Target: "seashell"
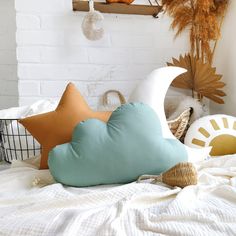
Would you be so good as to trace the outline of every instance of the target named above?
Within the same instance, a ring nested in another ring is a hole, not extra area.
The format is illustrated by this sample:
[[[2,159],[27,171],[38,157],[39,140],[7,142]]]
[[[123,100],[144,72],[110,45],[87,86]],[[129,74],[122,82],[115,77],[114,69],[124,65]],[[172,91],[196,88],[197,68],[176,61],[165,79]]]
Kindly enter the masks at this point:
[[[89,3],[89,11],[85,17],[84,18],[82,24],[82,29],[83,33],[87,39],[95,41],[96,40],[98,40],[102,38],[104,34],[104,29],[101,27],[97,27],[97,25],[101,24],[104,19],[103,15],[98,11],[97,12],[94,8],[94,4],[93,0],[90,0]]]
[[[176,165],[167,171],[163,173],[160,175],[143,175],[138,178],[137,182],[141,182],[142,180],[149,179],[153,179],[152,183],[162,182],[173,187],[176,186],[183,188],[190,185],[196,185],[197,183],[197,172],[193,164],[189,162],[183,162],[185,163],[180,163]]]

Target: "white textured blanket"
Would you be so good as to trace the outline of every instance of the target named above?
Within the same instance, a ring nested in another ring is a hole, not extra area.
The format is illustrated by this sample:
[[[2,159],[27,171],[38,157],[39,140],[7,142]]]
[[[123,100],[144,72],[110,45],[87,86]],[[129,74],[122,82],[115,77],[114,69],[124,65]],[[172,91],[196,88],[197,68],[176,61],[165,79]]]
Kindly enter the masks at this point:
[[[236,235],[236,155],[208,160],[198,165],[199,175],[199,184],[195,186],[190,186],[183,189],[177,188],[172,188],[162,185],[154,185],[147,183],[133,183],[121,186],[103,186],[91,188],[69,188],[53,182],[47,170],[40,171],[29,165],[16,165],[11,169],[0,172],[0,235],[28,236],[33,235],[41,235],[52,236],[57,235],[74,236],[99,235],[103,236],[167,235],[192,235],[196,236]],[[39,185],[49,184],[43,187]],[[33,181],[36,186],[32,187]]]

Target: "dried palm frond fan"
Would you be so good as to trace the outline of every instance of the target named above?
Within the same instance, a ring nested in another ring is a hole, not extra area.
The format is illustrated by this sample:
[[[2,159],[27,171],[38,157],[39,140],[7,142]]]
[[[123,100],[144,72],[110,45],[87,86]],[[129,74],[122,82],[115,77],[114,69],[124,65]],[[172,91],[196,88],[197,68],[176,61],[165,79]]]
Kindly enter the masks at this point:
[[[192,163],[186,162],[184,163],[180,163],[176,165],[167,171],[163,173],[160,175],[143,175],[138,178],[137,182],[141,182],[143,180],[151,179],[152,181],[151,183],[155,184],[159,182],[162,182],[173,187],[176,186],[183,188],[190,185],[196,185],[197,183],[197,172],[195,168]]]
[[[168,65],[179,65],[189,70],[187,74],[179,76],[177,80],[172,83],[172,86],[180,88],[190,89],[193,91],[192,96],[196,92],[200,101],[203,96],[208,98],[219,104],[224,103],[223,99],[218,97],[222,97],[226,95],[221,89],[226,85],[219,81],[222,76],[215,74],[215,68],[212,68],[213,57],[214,55],[218,40],[220,37],[220,31],[227,8],[229,4],[229,0],[162,0],[162,4],[165,10],[173,19],[171,26],[172,30],[176,30],[176,37],[180,35],[184,30],[188,29],[190,33],[189,35],[190,47],[190,53],[184,57],[180,56],[179,61],[173,58],[173,63],[168,63]],[[181,78],[186,82],[180,82]],[[215,85],[210,86],[211,81]],[[205,85],[208,89],[203,89]]]
[[[175,87],[184,89],[188,89],[192,90],[192,94],[197,91],[200,97],[206,97],[217,103],[221,104],[225,103],[221,97],[227,95],[221,90],[225,85],[225,83],[221,82],[222,75],[216,74],[216,68],[211,67],[209,63],[204,63],[199,59],[194,56],[189,55],[191,54],[187,54],[184,56],[180,56],[178,60],[173,57],[173,63],[167,63],[168,66],[178,66],[187,69],[187,72],[179,76],[173,81],[171,85]]]

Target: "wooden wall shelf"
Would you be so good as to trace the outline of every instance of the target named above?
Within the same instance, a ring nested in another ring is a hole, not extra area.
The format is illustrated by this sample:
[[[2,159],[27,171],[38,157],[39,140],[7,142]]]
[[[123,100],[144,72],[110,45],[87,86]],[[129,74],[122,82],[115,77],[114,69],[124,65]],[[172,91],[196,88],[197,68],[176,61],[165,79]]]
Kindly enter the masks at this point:
[[[151,15],[158,18],[158,14],[162,11],[162,7],[161,6],[141,5],[129,4],[131,5],[120,3],[114,3],[110,4],[101,2],[94,2],[94,8],[99,11],[105,13],[125,14],[145,15]],[[73,11],[87,11],[89,10],[89,6],[88,1],[74,0],[73,1]]]

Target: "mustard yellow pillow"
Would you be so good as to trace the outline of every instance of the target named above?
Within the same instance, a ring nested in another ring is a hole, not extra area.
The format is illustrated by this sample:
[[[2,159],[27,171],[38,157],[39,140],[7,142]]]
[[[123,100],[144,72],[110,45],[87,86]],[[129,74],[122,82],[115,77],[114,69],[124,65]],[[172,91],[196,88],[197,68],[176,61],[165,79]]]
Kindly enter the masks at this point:
[[[95,118],[105,122],[110,118],[111,112],[95,112],[91,110],[86,102],[79,92],[76,88],[74,84],[69,83],[66,88],[63,94],[58,106],[55,111],[50,112],[22,119],[19,121],[32,135],[42,146],[42,153],[40,165],[40,169],[47,169],[48,154],[51,149],[57,145],[63,144],[71,141],[73,129],[80,122],[87,119],[91,118]]]

